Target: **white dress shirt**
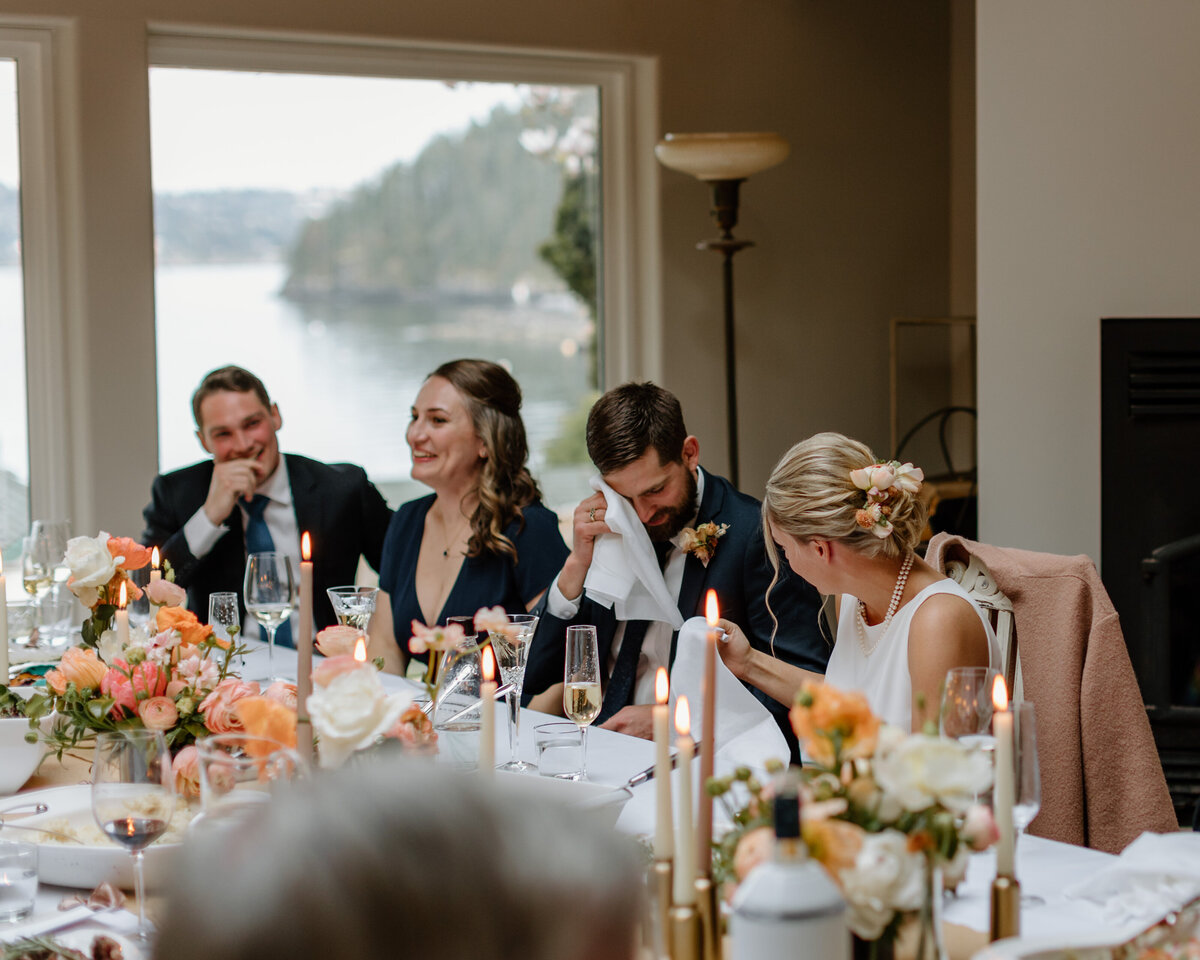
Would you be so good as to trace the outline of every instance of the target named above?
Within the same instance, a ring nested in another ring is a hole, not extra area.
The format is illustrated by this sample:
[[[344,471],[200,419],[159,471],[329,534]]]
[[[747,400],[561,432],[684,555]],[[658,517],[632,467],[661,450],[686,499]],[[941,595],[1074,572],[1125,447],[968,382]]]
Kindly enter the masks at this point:
[[[653,704],[655,700],[654,681],[657,668],[661,666],[669,669],[670,648],[673,630],[670,624],[662,621],[650,621],[640,652],[631,704]],[[677,604],[682,584],[686,555],[677,545],[672,544],[663,571],[663,577],[666,588]],[[548,590],[547,611],[561,620],[571,620],[579,610],[581,598],[569,600],[561,593],[557,576]],[[611,677],[624,637],[626,622],[621,620],[617,625],[606,668],[607,676]],[[704,472],[697,466],[697,505],[702,501],[705,481]],[[694,526],[699,512],[688,521]]]

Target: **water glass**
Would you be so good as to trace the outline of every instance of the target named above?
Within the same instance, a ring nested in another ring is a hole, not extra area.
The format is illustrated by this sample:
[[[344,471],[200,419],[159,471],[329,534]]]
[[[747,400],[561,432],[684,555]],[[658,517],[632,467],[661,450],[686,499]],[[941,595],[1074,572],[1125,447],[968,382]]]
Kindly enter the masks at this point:
[[[1018,843],[1026,829],[1039,813],[1041,795],[1039,763],[1037,750],[1035,710],[1033,702],[1024,701],[1014,707],[1014,758],[1015,766],[1013,819]],[[1024,906],[1037,906],[1045,902],[1042,898],[1031,894],[1022,894],[1021,901]]]
[[[326,593],[329,598],[335,614],[340,624],[351,626],[365,633],[375,609],[378,588],[366,586],[342,586],[327,588]]]
[[[239,599],[237,592],[216,592],[210,594],[209,601],[208,624],[213,627],[214,635],[220,640],[233,642],[240,632],[240,622]]]
[[[296,598],[296,580],[293,573],[290,558],[284,554],[275,552],[252,553],[248,558],[244,580],[244,594],[247,611],[254,616],[267,634],[269,669],[273,669],[273,656],[276,632],[282,624],[289,621]]]
[[[32,914],[38,888],[37,859],[37,848],[33,843],[5,840],[0,840],[0,923],[21,921]]]
[[[196,741],[204,829],[233,825],[250,817],[267,802],[281,786],[303,776],[305,772],[303,762],[297,753],[277,741],[244,733],[215,734]]]
[[[561,721],[542,724],[534,728],[538,773],[542,776],[573,780],[580,778],[583,766],[583,733],[575,723]]]
[[[939,729],[942,735],[987,751],[994,749],[994,741],[990,732],[993,709],[992,686],[997,672],[987,667],[956,667],[948,670],[944,685],[939,715]]]

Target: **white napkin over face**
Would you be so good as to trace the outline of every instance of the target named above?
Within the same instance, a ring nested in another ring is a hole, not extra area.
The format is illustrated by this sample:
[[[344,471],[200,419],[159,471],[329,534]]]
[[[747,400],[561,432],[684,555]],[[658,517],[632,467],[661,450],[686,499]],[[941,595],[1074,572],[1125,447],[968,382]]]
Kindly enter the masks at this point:
[[[1102,906],[1105,921],[1114,924],[1138,923],[1147,927],[1172,911],[1200,896],[1200,833],[1147,834],[1142,834],[1122,851],[1116,862],[1064,890],[1065,897],[1090,900]]]
[[[631,504],[607,485],[598,474],[589,480],[591,487],[602,493],[606,501],[605,521],[613,532],[596,538],[592,560],[584,584],[584,590],[591,599],[605,607],[613,608],[618,620],[654,620],[669,623],[673,629],[679,629],[684,623],[677,604],[667,589],[650,538]]]

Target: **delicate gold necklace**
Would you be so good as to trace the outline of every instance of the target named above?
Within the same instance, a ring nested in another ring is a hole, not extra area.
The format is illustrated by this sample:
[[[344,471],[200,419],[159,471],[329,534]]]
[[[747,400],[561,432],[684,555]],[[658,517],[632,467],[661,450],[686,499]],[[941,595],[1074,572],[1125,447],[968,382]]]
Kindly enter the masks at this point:
[[[469,525],[471,521],[471,517],[465,517],[462,522],[456,529],[452,537],[446,539],[444,548],[442,551],[443,558],[449,558],[451,546],[457,541],[463,532]],[[445,531],[445,523],[443,519],[440,524]]]
[[[856,619],[857,635],[860,646],[865,656],[869,657],[877,647],[880,640],[886,632],[900,604],[914,559],[914,554],[907,553],[898,574],[882,627],[875,639],[874,643],[868,647],[866,627],[866,607],[860,599],[857,604]]]

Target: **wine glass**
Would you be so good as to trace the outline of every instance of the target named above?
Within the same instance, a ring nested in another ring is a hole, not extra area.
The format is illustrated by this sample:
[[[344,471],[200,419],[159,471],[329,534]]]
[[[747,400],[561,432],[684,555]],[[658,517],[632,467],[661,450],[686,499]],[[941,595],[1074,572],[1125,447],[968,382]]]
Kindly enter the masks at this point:
[[[491,641],[495,652],[503,683],[511,686],[506,695],[509,717],[509,734],[510,760],[502,765],[500,769],[516,772],[527,772],[535,769],[534,765],[519,759],[519,749],[520,703],[529,644],[538,623],[538,616],[529,614],[507,614],[511,629],[503,636],[492,636]]]
[[[600,665],[599,660],[596,628],[592,626],[568,626],[566,633],[564,680],[564,713],[580,728],[582,744],[581,770],[575,779],[587,780],[587,728],[599,715],[601,704]]]
[[[1028,700],[1014,706],[1014,758],[1015,766],[1013,819],[1017,844],[1027,828],[1036,817],[1040,809],[1041,784],[1036,741],[1036,728],[1034,704]],[[1037,906],[1045,903],[1041,897],[1031,894],[1022,894],[1021,903],[1027,906]]]
[[[268,647],[268,670],[273,669],[273,656],[276,632],[281,625],[289,620],[296,596],[296,586],[290,559],[284,554],[276,552],[252,553],[248,558],[244,581],[244,593],[246,609],[259,623],[267,633]]]
[[[137,937],[143,941],[148,939],[150,931],[145,917],[144,849],[167,831],[174,811],[175,797],[171,755],[163,732],[140,728],[97,734],[93,766],[91,798],[93,815],[100,828],[114,841],[130,850],[133,859],[139,923]]]
[[[65,560],[69,533],[69,522],[57,520],[34,520],[31,525],[30,536],[44,541],[51,572],[51,585],[42,601],[42,620],[48,628],[46,632],[50,641],[65,639],[69,627],[72,596],[68,591],[66,584],[70,576],[70,569]]]
[[[351,626],[365,633],[375,609],[378,588],[366,586],[338,586],[326,590],[339,624]]]
[[[990,732],[993,709],[992,687],[996,671],[986,667],[953,667],[946,674],[939,715],[939,731],[944,736],[957,739],[965,745],[975,747],[989,753],[994,750],[994,740]]]
[[[40,602],[50,589],[53,582],[53,574],[54,563],[51,557],[50,538],[42,531],[31,535],[22,539],[23,550],[22,555],[22,583],[26,592]]]
[[[209,595],[209,607],[208,624],[213,627],[214,635],[218,638],[232,643],[240,632],[240,615],[238,594],[234,592],[214,592]]]

